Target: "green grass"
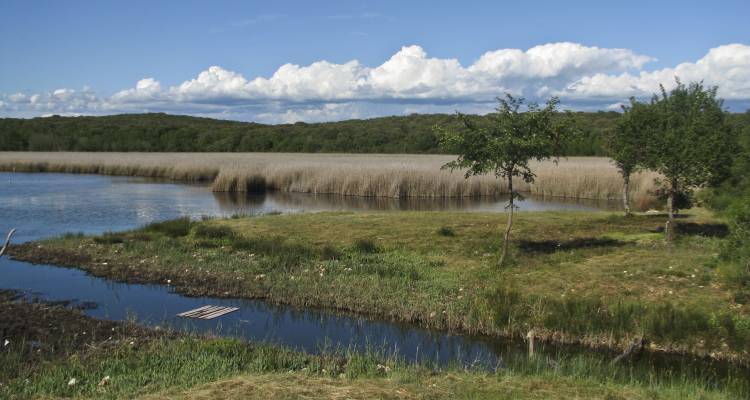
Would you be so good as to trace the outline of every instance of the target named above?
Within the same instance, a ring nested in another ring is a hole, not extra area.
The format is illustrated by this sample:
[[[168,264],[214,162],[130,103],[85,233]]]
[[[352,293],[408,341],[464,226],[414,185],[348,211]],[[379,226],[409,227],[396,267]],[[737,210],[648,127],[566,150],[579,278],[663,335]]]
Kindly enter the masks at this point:
[[[398,397],[399,392],[408,389],[413,398],[502,398],[533,399],[553,395],[557,398],[648,399],[729,399],[748,392],[742,381],[712,381],[708,376],[690,380],[679,377],[659,377],[648,372],[634,372],[626,368],[612,367],[600,359],[582,356],[562,358],[556,368],[543,358],[528,360],[524,357],[508,361],[508,366],[496,372],[468,371],[453,367],[438,370],[427,364],[407,364],[382,352],[357,353],[344,350],[329,350],[318,356],[297,352],[277,346],[247,343],[232,339],[209,339],[193,337],[134,339],[103,343],[30,367],[22,365],[12,351],[2,352],[3,369],[15,369],[15,375],[3,381],[0,390],[2,398],[59,397],[92,398],[129,398],[161,392],[159,397],[204,398],[231,398],[257,396],[259,389],[269,397],[290,393],[290,397],[304,388],[317,388],[320,398],[327,398],[344,388],[355,398]],[[265,382],[259,386],[238,388],[237,381]],[[206,382],[214,393],[205,397]],[[105,377],[109,377],[107,384],[100,384]],[[71,379],[76,379],[75,385],[68,385]]]
[[[718,220],[703,210],[696,210],[679,222],[690,229],[673,245],[666,244],[657,229],[663,226],[664,216],[642,215],[626,218],[611,213],[551,212],[519,214],[513,233],[512,266],[498,270],[496,264],[503,214],[401,212],[368,214],[334,213],[279,215],[196,222],[167,222],[157,226],[178,225],[179,229],[150,227],[122,234],[122,244],[96,238],[69,237],[45,241],[41,250],[28,245],[26,258],[65,264],[65,258],[54,255],[66,252],[74,265],[99,275],[136,282],[164,282],[169,278],[177,290],[188,294],[264,298],[274,302],[344,310],[436,328],[479,334],[521,336],[533,328],[541,338],[621,349],[637,337],[645,336],[654,350],[682,351],[746,360],[750,347],[750,306],[736,302],[737,296],[722,276],[722,262],[717,255],[725,239],[716,236]],[[23,247],[13,253],[24,257]]]

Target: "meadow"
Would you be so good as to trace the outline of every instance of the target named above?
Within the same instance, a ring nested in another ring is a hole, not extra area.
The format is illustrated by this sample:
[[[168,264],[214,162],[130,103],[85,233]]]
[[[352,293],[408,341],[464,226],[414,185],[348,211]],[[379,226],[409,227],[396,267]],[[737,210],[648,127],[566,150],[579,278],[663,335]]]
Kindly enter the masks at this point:
[[[495,196],[507,193],[507,183],[492,176],[482,176],[465,179],[462,171],[441,170],[441,166],[456,158],[448,155],[382,155],[275,153],[121,153],[1,152],[0,157],[0,170],[23,172],[55,172],[154,177],[189,182],[211,182],[214,191],[253,191],[276,190],[293,192],[339,194],[352,196],[405,197],[446,197]],[[517,190],[536,195],[577,199],[622,199],[622,178],[609,159],[600,157],[570,157],[561,159],[556,163],[551,161],[531,163],[538,178],[533,184],[516,183]],[[630,194],[637,209],[646,209],[653,206],[654,172],[637,172],[631,179]]]
[[[72,235],[11,248],[11,254],[18,259],[81,268],[95,275],[127,282],[171,284],[178,292],[198,296],[260,298],[271,302],[352,312],[372,317],[411,323],[430,328],[482,335],[522,337],[531,329],[543,340],[621,351],[638,337],[646,337],[652,351],[686,353],[748,363],[750,347],[750,321],[747,289],[734,283],[732,267],[716,257],[728,227],[704,210],[697,209],[679,219],[680,238],[675,245],[663,242],[663,215],[640,215],[629,217],[603,212],[538,212],[519,215],[512,247],[510,267],[499,269],[496,265],[501,238],[497,231],[503,215],[487,213],[436,212],[360,213],[321,213],[248,217],[220,220],[192,221],[185,219],[156,223],[137,230],[93,237]]]

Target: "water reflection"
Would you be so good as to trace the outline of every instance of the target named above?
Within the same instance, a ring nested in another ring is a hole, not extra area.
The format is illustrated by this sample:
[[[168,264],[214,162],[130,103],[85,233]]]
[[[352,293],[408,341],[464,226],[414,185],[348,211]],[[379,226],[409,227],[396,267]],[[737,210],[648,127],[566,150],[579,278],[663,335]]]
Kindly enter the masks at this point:
[[[302,211],[460,211],[487,212],[505,212],[508,196],[497,197],[427,198],[395,198],[346,196],[331,194],[318,194],[279,192],[269,192],[258,194],[215,192],[213,194],[219,207],[226,212],[238,212],[253,213],[273,211],[289,212]],[[523,200],[517,202],[520,211],[572,210],[578,211],[619,210],[619,201],[553,198],[547,198],[536,196],[526,196]]]
[[[68,232],[81,232],[90,234],[131,229],[155,221],[186,216],[196,218],[204,215],[224,217],[239,213],[246,214],[259,214],[273,212],[358,211],[379,211],[402,210],[435,211],[441,210],[501,212],[505,210],[506,198],[449,198],[445,199],[411,198],[400,199],[278,192],[259,194],[231,193],[213,193],[207,185],[188,185],[143,178],[64,174],[0,173],[0,182],[6,182],[0,192],[0,232],[5,232],[12,227],[17,227],[16,241],[25,241],[58,235]],[[617,203],[530,197],[519,203],[521,211],[558,210],[591,210],[616,208]]]

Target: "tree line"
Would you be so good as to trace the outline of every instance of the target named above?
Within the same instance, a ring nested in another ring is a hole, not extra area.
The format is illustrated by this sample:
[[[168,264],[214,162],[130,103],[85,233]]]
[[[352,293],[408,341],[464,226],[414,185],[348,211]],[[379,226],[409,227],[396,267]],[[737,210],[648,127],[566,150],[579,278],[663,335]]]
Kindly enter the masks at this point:
[[[438,138],[432,128],[436,125],[449,125],[457,123],[451,114],[423,114],[321,123],[301,123],[273,125],[154,113],[105,116],[66,117],[58,116],[28,119],[0,118],[0,151],[74,151],[173,152],[301,152],[437,154],[447,152],[438,144]],[[606,134],[614,128],[620,112],[579,112],[572,114],[580,133],[562,147],[562,154],[572,156],[598,156],[609,155],[605,143]],[[741,118],[742,114],[733,114],[728,117],[746,126],[750,124]],[[492,116],[476,116],[480,120],[488,119]]]

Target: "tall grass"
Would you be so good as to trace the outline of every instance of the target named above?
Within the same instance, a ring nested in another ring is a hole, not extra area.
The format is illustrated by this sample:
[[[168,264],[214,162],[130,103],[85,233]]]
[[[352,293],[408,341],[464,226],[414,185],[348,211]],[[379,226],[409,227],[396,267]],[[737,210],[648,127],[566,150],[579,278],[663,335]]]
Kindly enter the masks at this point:
[[[309,193],[329,193],[346,195],[402,198],[407,197],[449,197],[494,196],[508,193],[506,183],[491,176],[474,177],[465,179],[462,171],[441,170],[441,166],[455,157],[442,155],[375,155],[252,153],[78,153],[0,152],[0,170],[25,172],[56,172],[155,177],[191,182],[211,181],[215,191],[253,191],[274,190]],[[537,195],[586,199],[619,199],[622,195],[622,179],[609,159],[597,157],[573,157],[561,160],[558,164],[551,162],[531,163],[538,180],[533,184],[517,183],[518,190]],[[631,178],[631,194],[636,203],[644,207],[651,197],[648,192],[653,189],[654,172],[642,172]]]

